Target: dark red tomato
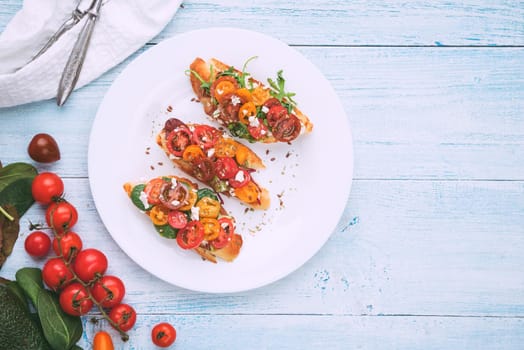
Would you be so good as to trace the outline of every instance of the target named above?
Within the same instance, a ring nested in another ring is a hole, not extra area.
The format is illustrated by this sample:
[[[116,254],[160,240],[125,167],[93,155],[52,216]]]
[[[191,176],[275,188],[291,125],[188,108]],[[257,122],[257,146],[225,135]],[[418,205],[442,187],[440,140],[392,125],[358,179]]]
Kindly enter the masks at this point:
[[[53,250],[57,256],[62,256],[69,261],[73,258],[81,251],[82,247],[82,241],[79,235],[74,232],[70,231],[58,237],[59,238],[55,237],[53,241]]]
[[[273,107],[274,106],[282,106],[281,102],[276,98],[271,98],[266,101],[265,102],[263,106],[264,106],[269,109]]]
[[[50,172],[44,172],[37,175],[34,179],[32,183],[32,195],[36,202],[43,204],[49,204],[53,201],[61,197],[64,191],[64,185],[62,180],[59,176],[54,173]]]
[[[192,135],[192,140],[194,144],[199,145],[202,149],[206,150],[214,146],[221,134],[218,130],[210,126],[206,125],[197,125],[194,129]]]
[[[167,137],[167,146],[170,153],[177,157],[182,157],[183,152],[187,146],[191,144],[192,135],[189,129],[183,127],[179,127],[169,133]]]
[[[300,121],[295,115],[291,114],[290,113],[289,117],[278,120],[275,124],[272,129],[273,136],[278,140],[284,142],[289,142],[295,139],[299,136],[301,130],[301,126]]]
[[[275,125],[279,120],[287,118],[289,115],[288,111],[286,108],[279,104],[280,105],[275,105],[270,108],[266,115],[266,117],[269,127],[273,128]]]
[[[192,249],[200,245],[204,238],[204,228],[200,221],[193,220],[188,223],[183,229],[178,232],[177,237],[177,242],[179,246],[183,249]]]
[[[39,133],[34,136],[30,142],[28,149],[29,154],[32,159],[38,162],[45,163],[49,163],[57,161],[60,159],[60,151],[58,145],[56,141],[51,135],[44,133]]]
[[[239,169],[237,173],[235,176],[229,179],[229,183],[233,188],[237,188],[242,187],[246,185],[251,181],[251,177],[248,171],[244,169]]]
[[[205,157],[200,157],[202,158],[197,158],[193,160],[192,164],[193,166],[192,173],[194,177],[203,182],[207,182],[214,178],[214,164],[209,158]]]
[[[181,211],[177,210],[173,210],[169,212],[168,217],[168,224],[172,227],[176,229],[181,229],[183,228],[187,225],[188,221],[186,214]]]
[[[65,200],[60,201],[51,203],[48,207],[46,211],[46,221],[49,227],[53,228],[58,234],[62,234],[72,228],[76,223],[78,219],[78,214],[76,208]]]
[[[42,276],[43,280],[48,287],[56,291],[62,288],[68,284],[74,277],[72,273],[61,258],[56,257],[48,260],[43,267],[42,272]]]
[[[165,122],[164,129],[166,132],[170,132],[174,130],[175,128],[180,127],[188,127],[182,121],[176,118],[170,118]]]
[[[218,220],[221,227],[220,233],[218,237],[210,242],[214,248],[219,249],[225,247],[230,241],[233,236],[234,232],[234,224],[232,220],[228,218],[224,217]]]
[[[93,303],[89,296],[88,291],[78,282],[74,282],[67,286],[63,290],[60,294],[59,299],[60,305],[63,311],[70,315],[77,316],[81,316],[86,314],[93,307]]]
[[[49,236],[45,233],[41,231],[36,231],[29,234],[25,240],[24,245],[26,252],[30,255],[34,257],[43,257],[47,255],[50,249],[51,244],[51,240]]]
[[[258,125],[259,126],[248,126],[248,131],[252,137],[258,140],[262,138],[267,136],[268,132],[268,128],[261,120]]]
[[[116,324],[119,329],[125,332],[129,330],[133,327],[136,322],[136,312],[133,307],[127,304],[122,303],[112,308],[109,314],[110,319]]]
[[[124,298],[125,292],[125,288],[124,284],[121,279],[115,276],[109,275],[104,275],[100,280],[95,283],[91,289],[92,294],[96,301],[100,303],[104,308],[111,308],[121,303],[122,299]]]
[[[159,204],[160,202],[160,198],[161,190],[165,182],[162,179],[158,178],[154,178],[149,181],[144,189],[145,194],[146,192],[148,203],[151,204]]]
[[[225,180],[235,176],[238,171],[238,166],[235,160],[231,157],[220,157],[215,161],[214,165],[214,169],[215,173],[220,179]]]
[[[177,209],[187,204],[187,201],[189,197],[189,189],[184,185],[181,182],[177,181],[175,185],[173,182],[164,182],[161,188],[160,193],[160,201],[163,205],[169,209]]]
[[[245,101],[234,93],[229,93],[224,95],[224,96],[218,107],[220,114],[220,119],[226,124],[239,121],[238,113],[241,107]]]
[[[168,347],[174,343],[176,339],[176,330],[171,324],[164,322],[157,324],[153,327],[151,334],[152,341],[156,346],[164,348]]]
[[[96,249],[90,248],[91,249],[86,249],[79,252],[74,260],[73,267],[76,274],[83,282],[88,283],[100,275],[103,275],[107,269],[108,261],[105,255],[100,251]]]

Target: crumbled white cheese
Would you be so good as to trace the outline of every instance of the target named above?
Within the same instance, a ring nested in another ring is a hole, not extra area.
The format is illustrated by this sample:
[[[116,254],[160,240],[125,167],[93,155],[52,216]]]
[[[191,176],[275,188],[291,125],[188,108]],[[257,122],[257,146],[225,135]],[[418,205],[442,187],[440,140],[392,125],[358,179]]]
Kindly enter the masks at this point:
[[[212,117],[215,119],[219,118],[221,113],[219,109],[217,109],[213,111]]]
[[[260,132],[261,135],[266,135],[266,133],[267,133],[265,129],[261,129]]]
[[[249,120],[249,125],[252,127],[259,127],[260,123],[258,118],[255,116],[251,116],[247,119]]]
[[[191,210],[191,219],[194,220],[199,220],[199,214],[200,208],[198,207],[192,207]]]
[[[234,179],[238,182],[243,182],[245,180],[245,176],[243,171],[239,170],[236,174]]]
[[[179,206],[181,204],[180,201],[176,200],[174,200],[170,203],[174,206]]]
[[[171,178],[172,188],[173,186],[173,188],[177,186],[177,182],[176,178]]]
[[[189,129],[192,133],[195,129],[195,128],[192,124],[190,127],[189,125]]]
[[[214,148],[210,148],[207,152],[207,156],[210,158],[215,154],[215,150]]]
[[[142,191],[139,196],[139,198],[142,203],[145,209],[149,207],[148,199],[147,198],[147,194],[143,191]]]
[[[169,158],[172,160],[177,159],[177,157],[172,154],[169,154]]]
[[[218,95],[222,95],[224,91],[221,89],[217,89],[216,91]]]
[[[261,109],[262,112],[267,114],[269,110],[269,108],[267,106],[263,106]]]
[[[231,98],[232,105],[235,106],[241,103],[241,99],[237,96],[235,95],[234,94]]]

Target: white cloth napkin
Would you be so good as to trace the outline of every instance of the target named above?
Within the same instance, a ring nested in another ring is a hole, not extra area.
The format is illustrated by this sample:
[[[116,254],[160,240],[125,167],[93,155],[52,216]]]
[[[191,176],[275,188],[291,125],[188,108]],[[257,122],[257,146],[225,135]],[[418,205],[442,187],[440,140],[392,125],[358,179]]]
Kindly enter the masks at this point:
[[[78,24],[63,35],[56,43],[37,59],[30,61],[55,32],[70,16],[80,2],[79,0],[24,0],[23,7],[12,19],[0,35],[0,107],[7,107],[55,97],[62,72],[77,37],[86,19],[86,15]],[[82,87],[125,59],[160,32],[171,19],[179,7],[182,0],[106,0],[102,6],[98,20],[93,32],[87,55],[76,88]],[[89,7],[91,1],[83,0],[81,6]]]

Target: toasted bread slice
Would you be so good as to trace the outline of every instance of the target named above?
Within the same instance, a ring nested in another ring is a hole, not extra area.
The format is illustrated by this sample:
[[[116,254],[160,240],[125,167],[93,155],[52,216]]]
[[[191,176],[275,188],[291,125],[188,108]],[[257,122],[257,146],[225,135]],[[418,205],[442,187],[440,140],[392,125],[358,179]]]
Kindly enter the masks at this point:
[[[166,121],[164,128],[157,134],[156,142],[177,167],[186,173],[214,189],[217,193],[236,198],[246,205],[254,209],[268,209],[270,205],[270,196],[268,190],[257,184],[253,179],[253,171],[265,168],[263,161],[248,147],[226,135],[219,129],[203,124],[187,124],[176,118],[171,118]]]
[[[309,133],[313,130],[313,125],[308,116],[298,109],[292,98],[293,95],[283,90],[285,81],[282,75],[282,71],[278,72],[276,82],[268,79],[269,86],[257,80],[248,73],[237,69],[215,58],[210,59],[208,63],[198,56],[190,65],[190,82],[193,90],[202,104],[206,114],[229,129],[232,135],[254,142],[272,143],[277,142],[291,142],[301,135]]]
[[[234,232],[234,219],[224,208],[215,192],[206,188],[199,189],[197,184],[186,178],[170,175],[151,179],[146,182],[133,183],[129,182],[123,185],[125,191],[137,208],[150,218],[157,232],[164,237],[170,239],[176,239],[181,249],[191,249],[200,255],[203,259],[216,263],[218,258],[231,263],[238,255],[241,249],[243,241],[241,236]]]

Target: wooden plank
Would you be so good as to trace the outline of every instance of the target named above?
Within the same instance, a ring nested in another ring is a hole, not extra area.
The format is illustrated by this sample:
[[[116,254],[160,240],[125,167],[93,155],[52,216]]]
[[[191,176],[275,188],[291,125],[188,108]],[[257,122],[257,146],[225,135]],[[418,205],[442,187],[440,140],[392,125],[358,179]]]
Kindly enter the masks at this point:
[[[314,257],[301,268],[287,277],[267,287],[247,292],[217,296],[210,294],[195,293],[172,286],[159,280],[133,263],[114,243],[100,221],[89,193],[88,182],[83,179],[66,179],[67,198],[78,207],[80,219],[75,229],[83,238],[85,247],[103,247],[109,258],[109,273],[123,276],[129,292],[126,299],[144,313],[211,314],[287,314],[346,315],[400,315],[524,316],[524,255],[524,201],[524,182],[484,181],[355,181],[348,206],[331,238]],[[2,270],[2,276],[10,278],[20,266],[42,264],[27,256],[23,250],[23,239],[27,232],[26,227],[12,255]],[[36,204],[22,221],[41,222],[43,218],[42,209]]]
[[[240,0],[221,1],[217,0],[203,1],[187,0],[165,29],[151,42],[157,42],[178,33],[190,30],[218,26],[236,27],[254,30],[261,30],[290,44],[297,45],[394,45],[428,45],[432,46],[453,45],[479,46],[506,45],[524,45],[524,7],[520,2],[502,1],[413,1],[408,3],[399,0],[391,1],[351,1],[315,0],[299,1],[255,0],[247,2]],[[12,16],[21,6],[22,0],[5,0],[0,3],[0,31],[2,31]]]
[[[524,117],[524,48],[481,48],[477,49],[447,48],[320,48],[301,47],[300,51],[321,69],[340,97],[352,126],[355,152],[355,177],[362,179],[475,179],[524,180]],[[0,110],[3,123],[0,133],[0,154],[4,163],[27,159],[25,151],[31,134],[52,130],[63,150],[63,160],[52,167],[64,176],[87,176],[87,148],[90,129],[99,103],[112,82],[135,55],[125,63],[115,68],[88,86],[75,92],[64,107],[58,109],[53,100]]]
[[[130,334],[130,341],[124,344],[120,340],[115,332],[111,330],[116,349],[143,349],[152,348],[150,341],[150,331],[153,325],[159,322],[170,322],[177,328],[177,339],[174,348],[181,349],[207,349],[216,348],[239,349],[349,349],[399,349],[406,350],[423,348],[428,350],[447,349],[520,349],[524,341],[524,320],[517,318],[389,317],[351,317],[337,316],[285,315],[272,316],[267,315],[148,315],[139,314],[137,325]],[[94,326],[87,322],[85,335],[80,345],[90,349],[92,339],[96,331],[109,328],[104,323]]]

